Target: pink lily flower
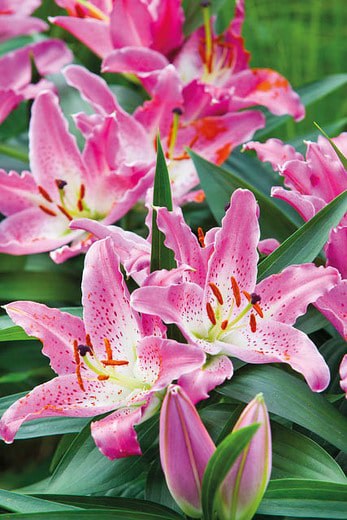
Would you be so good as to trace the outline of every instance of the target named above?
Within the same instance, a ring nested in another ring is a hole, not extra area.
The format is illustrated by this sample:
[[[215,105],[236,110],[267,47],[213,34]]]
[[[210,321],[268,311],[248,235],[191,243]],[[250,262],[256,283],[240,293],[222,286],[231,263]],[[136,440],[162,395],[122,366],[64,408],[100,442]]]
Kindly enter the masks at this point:
[[[87,254],[82,283],[83,320],[65,313],[34,302],[16,302],[4,306],[10,317],[30,335],[40,338],[43,344],[43,353],[50,358],[51,367],[59,376],[50,381],[38,386],[26,396],[13,404],[5,413],[0,422],[0,435],[7,442],[12,442],[16,433],[23,422],[39,418],[55,416],[90,417],[116,410],[105,418],[91,424],[92,435],[100,451],[111,459],[142,453],[133,426],[153,413],[160,403],[160,393],[171,381],[203,364],[205,357],[201,350],[191,345],[181,344],[165,338],[163,328],[158,319],[140,315],[134,311],[129,302],[129,294],[120,271],[118,258],[115,254],[110,238],[93,244]]]
[[[341,379],[340,384],[340,385],[342,389],[345,393],[347,399],[347,353],[343,358],[341,362],[339,371]]]
[[[0,42],[2,42],[19,35],[25,35],[44,31],[48,29],[48,25],[42,20],[38,18],[30,17],[30,14],[41,5],[41,0],[0,0]]]
[[[202,513],[201,502],[201,491],[203,476],[208,462],[216,448],[199,415],[188,396],[179,385],[170,385],[163,401],[160,417],[160,437],[159,441],[161,465],[171,494],[184,513],[192,518],[201,518]]]
[[[126,149],[122,144],[122,138],[130,133],[138,151],[137,139],[141,140],[142,134],[132,132],[132,128],[123,128],[120,135],[119,125],[115,117],[105,118],[102,125],[98,125],[87,139],[83,153],[79,151],[74,137],[69,133],[67,123],[59,106],[57,96],[47,91],[40,94],[34,101],[29,133],[30,145],[30,161],[32,173],[25,171],[20,175],[13,171],[8,174],[0,169],[0,185],[4,195],[1,199],[0,210],[7,218],[0,223],[0,251],[17,255],[50,251],[65,245],[63,249],[52,253],[52,258],[59,262],[87,250],[91,242],[91,237],[80,231],[71,231],[68,224],[76,217],[90,217],[108,224],[117,220],[127,212],[144,193],[152,181],[151,165],[147,162],[145,146],[135,159],[132,148]]]
[[[282,199],[291,205],[302,217],[306,221],[310,220],[317,212],[341,193],[347,189],[347,172],[330,143],[325,137],[319,136],[317,143],[307,142],[306,159],[291,146],[283,144],[279,139],[269,139],[266,143],[250,142],[244,146],[244,150],[255,150],[260,160],[264,162],[270,162],[274,170],[279,172],[284,178],[284,187],[278,186],[272,188],[272,196]],[[328,265],[335,267],[340,273],[343,279],[329,293],[318,300],[316,306],[333,324],[343,337],[347,338],[347,313],[345,305],[347,290],[347,262],[345,253],[347,246],[347,213],[336,228],[332,229],[325,250]],[[343,154],[347,156],[347,133],[343,133],[332,140]]]
[[[32,84],[32,59],[38,71],[41,76],[56,73],[61,70],[63,66],[72,61],[73,57],[72,53],[62,41],[52,39],[28,45],[20,49],[11,52],[5,55],[0,58],[0,123],[18,106],[21,101],[34,98],[42,91],[49,89],[55,91],[55,86],[51,82],[45,79],[40,79],[38,83]]]
[[[218,512],[220,520],[233,520],[252,519],[262,499],[270,479],[272,464],[272,450],[271,431],[269,417],[265,403],[262,394],[258,394],[246,407],[243,411],[233,429],[233,432],[252,424],[259,423],[260,427],[255,433],[248,446],[238,458],[222,484],[220,492],[219,508]]]
[[[236,190],[233,195],[220,229],[210,231],[206,241],[200,236],[200,242],[209,248],[204,263],[196,255],[190,265],[194,268],[198,264],[195,282],[187,281],[166,287],[142,287],[132,293],[132,302],[137,311],[160,316],[165,323],[175,323],[189,342],[199,346],[212,357],[218,355],[233,356],[249,363],[261,363],[284,362],[303,375],[312,390],[323,391],[329,383],[329,369],[313,343],[305,334],[293,327],[297,317],[305,313],[307,306],[328,292],[339,280],[339,273],[333,268],[316,267],[312,264],[290,266],[278,274],[270,276],[257,284],[257,246],[259,239],[258,208],[253,194],[246,190]],[[194,403],[205,397],[205,387],[202,391],[195,378],[204,378],[206,386],[210,389],[214,387],[207,374],[201,371],[188,378],[184,386]],[[175,253],[177,261],[182,257],[182,244],[186,243],[186,231],[172,225],[166,234],[166,243]],[[197,240],[191,233],[189,240],[195,241],[197,249]],[[220,378],[224,372],[217,372]],[[164,215],[169,213],[161,209]]]
[[[197,91],[203,86],[209,94],[213,96],[215,105],[214,110],[221,110],[227,107],[227,111],[235,111],[256,105],[263,105],[276,115],[291,114],[297,121],[304,117],[305,111],[298,96],[292,89],[288,81],[273,69],[249,68],[250,54],[245,50],[243,39],[241,35],[243,22],[245,17],[244,0],[236,0],[235,16],[230,25],[224,33],[217,36],[214,32],[208,5],[202,7],[204,20],[204,25],[190,36],[178,52],[173,61],[185,90],[190,93]],[[152,75],[154,79],[160,69],[168,65],[169,61],[153,49],[137,48],[136,43],[131,46],[115,50],[106,57],[103,63],[103,71],[130,73],[134,74],[142,81]]]
[[[115,49],[126,47],[130,45],[146,48],[154,49],[160,53],[169,54],[182,44],[183,38],[182,30],[184,17],[181,0],[166,0],[158,2],[154,0],[56,0],[57,4],[67,10],[69,16],[61,16],[49,18],[51,22],[67,30],[86,45],[95,53],[102,58],[106,56]]]
[[[175,69],[170,65],[159,73],[151,100],[147,101],[130,116],[121,109],[116,98],[102,79],[79,66],[68,66],[64,72],[68,84],[79,90],[83,98],[91,104],[96,113],[91,121],[90,116],[79,114],[79,128],[88,132],[89,127],[115,111],[120,120],[132,120],[133,127],[144,136],[140,146],[141,150],[144,145],[149,152],[148,156],[154,166],[156,157],[155,138],[159,130],[167,161],[175,203],[180,204],[191,198],[201,201],[201,192],[193,194],[189,193],[199,182],[195,168],[185,148],[189,147],[210,161],[220,164],[228,157],[232,149],[243,142],[264,124],[263,114],[256,111],[247,111],[237,114],[225,113],[217,116],[208,107],[212,97],[202,91],[199,99],[183,95]],[[200,98],[205,100],[201,105]]]
[[[160,418],[160,455],[162,468],[171,494],[184,513],[194,518],[201,518],[202,514],[201,501],[201,490],[203,478],[207,464],[216,448],[192,402],[182,388],[177,385],[170,385],[163,402]],[[259,423],[259,427],[248,446],[237,459],[223,482],[219,492],[220,497],[217,501],[218,507],[218,517],[222,520],[238,520],[252,518],[262,498],[270,478],[272,453],[271,433],[269,418],[263,398],[260,393],[246,406],[233,429],[233,432],[252,424]]]

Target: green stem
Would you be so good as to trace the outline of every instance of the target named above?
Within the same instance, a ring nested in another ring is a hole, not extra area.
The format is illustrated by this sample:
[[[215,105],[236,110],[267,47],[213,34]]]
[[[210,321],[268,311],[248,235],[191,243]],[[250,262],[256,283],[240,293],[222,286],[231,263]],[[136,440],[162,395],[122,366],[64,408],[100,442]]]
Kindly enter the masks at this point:
[[[0,143],[0,154],[8,156],[19,160],[25,163],[29,163],[29,161],[28,152],[15,148],[12,146],[6,144]]]

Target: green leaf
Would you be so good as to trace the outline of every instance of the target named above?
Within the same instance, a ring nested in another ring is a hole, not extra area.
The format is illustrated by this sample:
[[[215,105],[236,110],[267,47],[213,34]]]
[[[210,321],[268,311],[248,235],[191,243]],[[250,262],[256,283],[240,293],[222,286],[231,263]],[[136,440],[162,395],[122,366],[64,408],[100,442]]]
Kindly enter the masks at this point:
[[[280,272],[286,267],[293,264],[299,264],[313,261],[319,253],[326,242],[328,238],[330,230],[338,224],[347,210],[347,190],[333,200],[300,228],[259,264],[258,273],[258,281],[272,274]]]
[[[153,198],[153,206],[165,207],[172,212],[172,202],[170,180],[166,162],[159,137],[157,137],[157,159],[154,183]],[[170,270],[176,266],[174,258],[174,254],[172,250],[167,248],[164,243],[165,235],[158,229],[156,220],[157,214],[156,210],[153,207],[152,224],[152,235],[151,258],[151,262],[150,266],[151,272],[161,269],[166,269]]]
[[[303,381],[281,369],[267,365],[262,366],[248,366],[240,369],[233,377],[231,382],[217,388],[217,393],[247,403],[258,393],[263,393],[268,410],[277,415],[302,426],[342,450],[347,452],[347,419],[321,394],[313,393]]]
[[[162,514],[165,519],[171,519],[173,520],[182,519],[182,516],[171,510],[171,509],[150,501],[135,499],[128,499],[116,497],[102,496],[91,496],[57,495],[49,495],[46,497],[50,500],[60,502],[66,504],[88,509],[90,508],[95,509],[99,508],[102,509],[132,509],[135,511],[140,511],[144,513],[152,513],[156,515]]]
[[[10,491],[4,490],[0,490],[0,508],[10,511],[20,513],[48,512],[55,511],[62,511],[66,512],[77,508],[72,505],[60,504],[46,500],[35,498]]]
[[[136,478],[148,468],[147,455],[151,453],[152,445],[158,437],[158,418],[156,417],[145,422],[138,427],[138,437],[142,448],[143,456],[135,456],[111,461],[101,454],[90,434],[90,426],[86,426],[74,440],[56,468],[49,482],[45,484],[44,490],[36,490],[44,493],[73,494],[84,494],[104,492],[128,482]],[[147,446],[142,446],[145,441]]]
[[[66,273],[42,272],[36,272],[20,271],[12,275],[0,273],[0,292],[2,301],[27,300],[46,302],[58,301],[63,302],[76,302],[80,301],[80,282],[76,277]]]
[[[317,518],[336,519],[347,519],[347,485],[342,484],[309,480],[284,479],[271,481],[260,505],[257,513],[268,515],[288,515],[296,517],[319,519]]]
[[[294,430],[290,430],[272,421],[271,429],[272,431],[272,452],[273,454],[271,479],[290,478],[299,478],[342,483],[347,484],[347,480],[341,468],[329,454],[318,444],[311,439]]]
[[[295,323],[295,327],[299,329],[307,334],[310,334],[325,327],[329,325],[329,321],[311,304],[306,311],[305,315],[299,317]]]
[[[307,107],[313,104],[340,88],[347,84],[347,74],[334,74],[336,75],[331,75],[317,81],[312,82],[295,90],[299,95],[304,106]],[[266,125],[264,129],[257,131],[254,137],[254,140],[263,140],[273,134],[273,131],[292,119],[290,116],[283,116],[279,117],[266,111]]]
[[[207,202],[214,216],[219,224],[225,213],[225,207],[230,201],[230,197],[233,192],[239,188],[247,189],[253,192],[259,204],[261,210],[260,215],[260,221],[261,229],[265,236],[278,238],[279,240],[283,240],[297,229],[295,225],[270,197],[236,175],[229,171],[221,168],[207,161],[190,150],[189,153],[193,161],[199,176],[201,185],[205,193]]]
[[[215,501],[219,488],[227,474],[230,470],[233,464],[244,449],[248,444],[259,427],[258,423],[246,427],[231,433],[224,439],[210,459],[208,463],[204,474],[202,486],[202,507],[205,520],[213,520],[214,516],[214,509]]]
[[[176,517],[171,516],[171,511],[168,515],[162,511],[159,513],[151,511],[152,512],[147,512],[139,511],[141,504],[135,504],[135,509],[132,507],[133,505],[111,509],[91,509],[80,511],[71,511],[49,512],[49,516],[45,513],[6,514],[2,516],[2,520],[49,520],[75,520],[95,520],[96,518],[99,520],[113,520],[116,518],[123,520],[168,520],[179,519],[183,520],[182,516],[177,514]]]

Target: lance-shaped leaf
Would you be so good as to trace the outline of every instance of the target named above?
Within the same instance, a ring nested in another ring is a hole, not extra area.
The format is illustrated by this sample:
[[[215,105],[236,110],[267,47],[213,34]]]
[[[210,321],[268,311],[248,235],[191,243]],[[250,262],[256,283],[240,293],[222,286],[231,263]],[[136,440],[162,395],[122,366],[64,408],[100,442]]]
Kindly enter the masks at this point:
[[[172,201],[169,175],[163,151],[159,137],[157,137],[157,159],[154,183],[153,198],[152,233],[151,263],[150,264],[151,272],[160,269],[171,269],[175,267],[175,262],[173,252],[165,246],[164,241],[165,238],[163,233],[157,228],[157,212],[155,208],[156,206],[165,207],[172,212]]]

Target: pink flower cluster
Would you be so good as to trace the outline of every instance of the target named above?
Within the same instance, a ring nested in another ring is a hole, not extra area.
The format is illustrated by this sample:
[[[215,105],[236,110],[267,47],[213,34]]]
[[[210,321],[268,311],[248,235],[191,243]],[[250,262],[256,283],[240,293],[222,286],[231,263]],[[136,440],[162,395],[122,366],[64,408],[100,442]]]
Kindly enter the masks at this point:
[[[180,0],[55,0],[69,14],[50,20],[73,34],[102,58],[103,71],[120,73],[143,86],[150,98],[128,115],[106,82],[80,65],[69,65],[62,70],[67,84],[77,90],[92,110],[72,116],[76,127],[85,140],[82,151],[78,148],[51,82],[42,78],[34,84],[31,75],[33,60],[40,77],[59,70],[73,59],[63,42],[48,40],[33,44],[0,58],[0,71],[6,67],[11,80],[0,89],[0,120],[4,119],[22,99],[34,98],[29,131],[31,172],[0,171],[1,211],[6,218],[0,223],[0,252],[16,255],[46,252],[58,263],[86,251],[82,285],[83,319],[35,302],[17,301],[4,306],[12,321],[43,343],[43,352],[57,376],[12,404],[0,420],[0,436],[11,443],[23,422],[54,416],[91,417],[109,412],[108,416],[91,424],[92,435],[99,450],[111,459],[142,454],[134,426],[162,409],[160,443],[162,465],[170,491],[187,515],[201,516],[201,485],[205,469],[216,448],[193,407],[216,387],[233,377],[232,357],[253,364],[284,363],[304,377],[311,390],[321,392],[329,386],[329,367],[311,339],[293,325],[312,302],[346,337],[347,264],[340,252],[347,243],[346,217],[332,232],[326,247],[327,265],[319,267],[313,264],[293,265],[257,283],[257,270],[260,233],[258,204],[251,191],[238,189],[232,195],[221,226],[194,234],[184,219],[180,206],[189,201],[202,201],[203,193],[196,190],[199,180],[186,148],[191,148],[215,164],[221,164],[236,146],[248,141],[266,123],[262,111],[249,108],[262,105],[275,114],[291,114],[297,121],[304,116],[303,106],[285,78],[270,69],[251,69],[241,34],[244,17],[244,0],[237,0],[234,18],[224,34],[215,35],[207,1],[202,3],[203,25],[186,38],[183,33],[184,15]],[[346,171],[327,140],[309,144],[306,159],[279,140],[245,145],[256,150],[261,160],[269,160],[285,179],[285,187],[275,187],[272,194],[291,203],[306,221],[347,187]],[[243,455],[229,471],[220,489],[219,518],[227,518],[231,509],[248,518],[254,514],[268,482],[271,468],[271,438],[268,415],[262,397],[258,395],[245,409],[234,430],[259,422],[259,428]],[[162,140],[173,193],[174,209],[157,208],[157,224],[176,260],[176,269],[150,272],[151,241],[112,225],[122,217],[140,200],[149,202],[153,185],[158,131]],[[24,19],[16,28],[21,34],[45,29],[45,25],[28,16],[39,2],[27,2],[25,7],[0,7],[0,17]],[[175,324],[185,338],[185,344],[168,338],[165,324]],[[130,296],[120,267],[140,286]],[[346,153],[346,134],[334,141]],[[186,483],[177,469],[176,453],[184,470]],[[346,390],[346,357],[340,370]],[[229,495],[238,480],[238,494]]]

